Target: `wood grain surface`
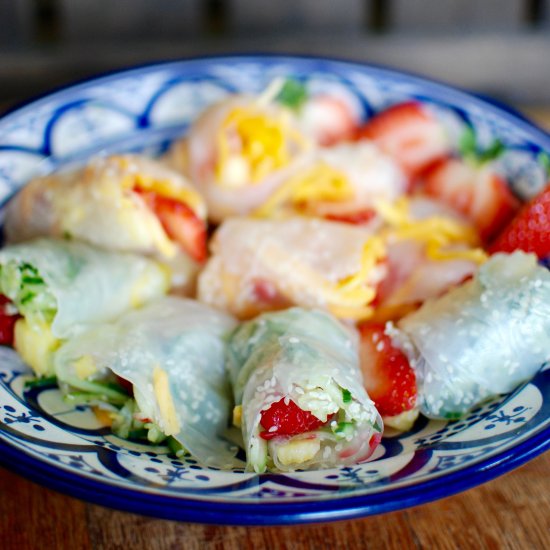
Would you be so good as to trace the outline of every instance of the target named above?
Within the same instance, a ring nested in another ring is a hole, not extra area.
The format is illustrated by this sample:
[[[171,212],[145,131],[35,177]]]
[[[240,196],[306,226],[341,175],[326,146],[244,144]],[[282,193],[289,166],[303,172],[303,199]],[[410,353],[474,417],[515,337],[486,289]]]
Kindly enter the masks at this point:
[[[318,549],[391,549],[416,548],[452,550],[473,548],[526,550],[550,548],[550,453],[546,453],[520,468],[481,486],[442,500],[397,512],[350,521],[290,527],[228,527],[181,523],[155,519],[117,511],[83,502],[36,485],[4,469],[0,469],[0,548],[4,550],[49,549],[93,550],[114,549],[128,550],[211,549],[248,550],[261,548],[297,550],[309,548]],[[528,109],[528,114],[544,126],[550,127],[550,108]]]
[[[475,548],[525,550],[550,548],[550,452],[515,471],[476,488],[448,498],[403,511],[351,521],[286,527],[227,527],[180,523],[139,516],[85,503],[38,486],[5,470],[0,470],[0,547],[5,550],[48,549],[138,549],[165,550],[182,548],[186,550],[212,549],[249,550],[261,548],[293,550],[304,549],[374,549],[433,548],[449,550]]]

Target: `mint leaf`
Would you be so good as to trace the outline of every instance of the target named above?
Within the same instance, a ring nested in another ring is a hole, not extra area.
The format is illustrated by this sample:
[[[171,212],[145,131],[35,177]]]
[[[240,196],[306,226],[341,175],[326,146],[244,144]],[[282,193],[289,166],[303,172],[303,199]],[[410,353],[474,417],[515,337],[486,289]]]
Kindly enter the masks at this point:
[[[349,390],[345,389],[343,389],[342,392],[342,398],[344,403],[350,403],[352,400],[352,396]]]
[[[298,110],[303,105],[307,99],[307,92],[305,86],[301,83],[292,79],[287,79],[283,85],[283,86],[276,98],[277,102],[294,110]]]
[[[541,165],[544,171],[546,176],[550,176],[550,156],[548,153],[544,152],[540,152],[538,156],[538,161]]]
[[[469,126],[464,132],[459,142],[459,151],[462,157],[463,158],[477,165],[482,165],[498,158],[505,150],[505,146],[500,140],[496,139],[490,146],[483,150],[479,148],[474,130]]]

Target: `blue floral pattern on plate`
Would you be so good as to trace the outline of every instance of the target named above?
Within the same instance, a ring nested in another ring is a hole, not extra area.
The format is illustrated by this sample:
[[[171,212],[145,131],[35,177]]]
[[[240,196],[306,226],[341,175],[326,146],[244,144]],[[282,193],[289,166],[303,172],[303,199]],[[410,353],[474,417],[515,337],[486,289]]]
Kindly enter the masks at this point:
[[[409,433],[387,434],[369,463],[332,470],[258,475],[239,469],[229,472],[203,467],[190,457],[175,458],[167,449],[120,440],[100,425],[87,407],[67,407],[55,387],[25,388],[30,373],[12,350],[0,349],[0,454],[3,464],[50,486],[99,503],[138,512],[183,520],[238,524],[287,523],[348,518],[395,509],[439,498],[490,479],[550,447],[550,367],[511,394],[484,404],[459,421],[445,422],[420,418]],[[162,153],[174,138],[184,133],[196,114],[210,103],[233,91],[258,92],[277,76],[294,76],[314,92],[323,91],[345,95],[364,119],[394,103],[416,98],[428,104],[438,115],[456,144],[466,126],[473,129],[481,146],[498,138],[507,146],[499,168],[513,180],[513,191],[526,199],[543,187],[547,176],[539,159],[541,152],[550,150],[550,137],[516,115],[473,96],[436,83],[384,69],[316,58],[267,57],[216,58],[167,63],[126,71],[73,86],[19,108],[0,119],[0,206],[32,176],[80,161],[93,154],[138,150],[153,155]]]

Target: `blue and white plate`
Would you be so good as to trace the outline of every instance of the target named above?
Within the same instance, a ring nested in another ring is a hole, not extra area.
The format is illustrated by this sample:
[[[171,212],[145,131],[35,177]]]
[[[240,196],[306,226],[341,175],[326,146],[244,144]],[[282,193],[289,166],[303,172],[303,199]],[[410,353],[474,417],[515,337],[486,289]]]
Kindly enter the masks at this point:
[[[0,460],[5,466],[47,486],[102,505],[171,519],[226,524],[276,524],[343,519],[394,510],[444,497],[486,481],[516,467],[550,447],[550,365],[518,390],[475,410],[460,422],[418,420],[411,432],[386,437],[368,464],[321,471],[258,475],[237,470],[229,472],[203,467],[190,458],[177,459],[165,447],[151,447],[120,440],[98,425],[93,414],[85,407],[72,408],[63,403],[55,387],[24,388],[30,372],[11,349],[0,348]],[[160,154],[206,105],[233,91],[260,92],[275,76],[292,76],[303,81],[311,90],[336,92],[350,99],[365,119],[391,104],[414,98],[425,102],[435,110],[455,140],[469,126],[483,147],[498,138],[507,146],[499,167],[512,180],[515,194],[527,198],[543,187],[547,177],[540,153],[550,151],[550,136],[510,110],[444,85],[389,70],[338,61],[309,58],[250,56],[201,59],[161,64],[120,72],[69,87],[16,109],[0,119],[0,206],[4,204],[30,177],[79,160],[96,153],[132,151]]]

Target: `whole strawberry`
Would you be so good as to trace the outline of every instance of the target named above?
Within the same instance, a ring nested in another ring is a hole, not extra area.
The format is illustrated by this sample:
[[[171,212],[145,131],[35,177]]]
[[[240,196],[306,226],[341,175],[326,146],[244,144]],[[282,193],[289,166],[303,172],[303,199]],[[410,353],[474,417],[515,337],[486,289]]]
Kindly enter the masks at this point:
[[[541,260],[550,256],[550,182],[545,189],[522,208],[519,212],[500,234],[490,247],[490,252],[510,252],[517,250],[535,253]]]

